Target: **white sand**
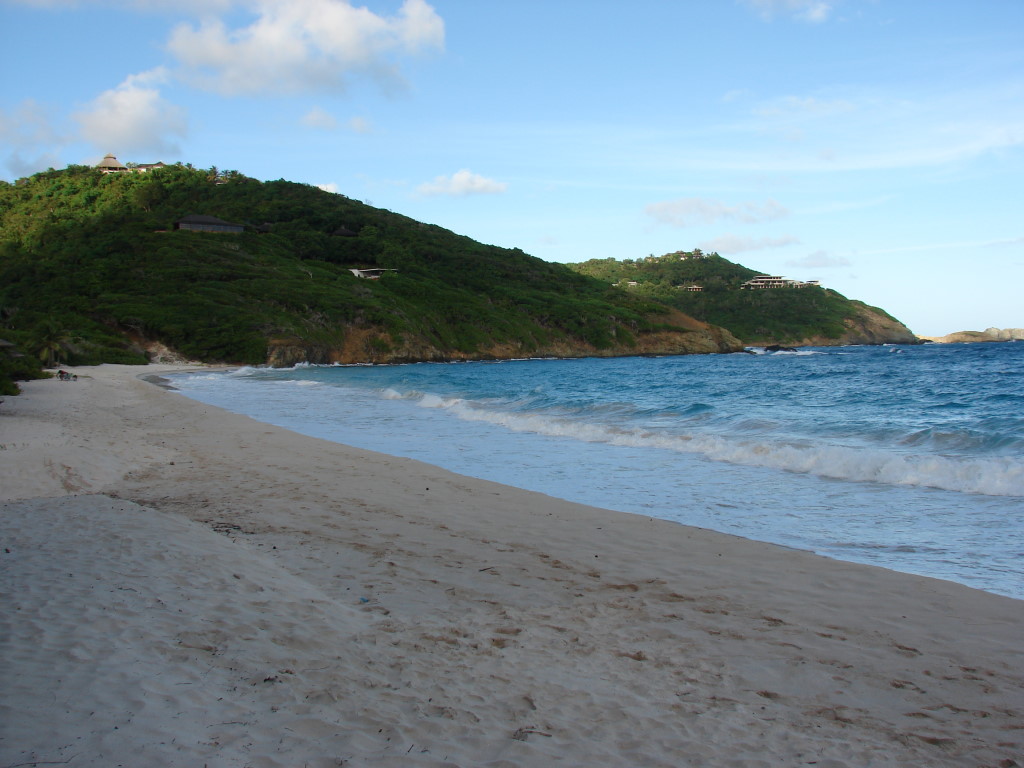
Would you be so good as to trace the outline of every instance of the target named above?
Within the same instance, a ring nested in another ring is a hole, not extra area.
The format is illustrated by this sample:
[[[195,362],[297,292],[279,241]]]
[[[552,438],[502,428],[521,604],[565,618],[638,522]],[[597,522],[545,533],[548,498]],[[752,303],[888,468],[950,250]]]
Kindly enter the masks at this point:
[[[78,368],[79,382],[40,381],[0,405],[0,694],[0,766],[430,766],[1024,766],[1024,603],[940,581],[850,564],[661,521],[595,509],[452,474],[428,465],[314,440],[196,403],[135,378],[169,366]]]

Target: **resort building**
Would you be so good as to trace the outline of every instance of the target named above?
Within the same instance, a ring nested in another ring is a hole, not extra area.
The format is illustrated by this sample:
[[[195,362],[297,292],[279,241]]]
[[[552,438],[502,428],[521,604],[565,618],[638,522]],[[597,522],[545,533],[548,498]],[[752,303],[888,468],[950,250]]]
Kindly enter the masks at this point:
[[[103,173],[142,173],[160,168],[165,167],[165,163],[161,162],[146,164],[136,164],[130,167],[124,165],[112,154],[107,154],[99,164],[95,167]]]
[[[760,275],[743,283],[740,287],[742,289],[759,289],[782,288],[801,288],[821,285],[818,280],[814,280],[805,282],[786,278],[779,276]]]

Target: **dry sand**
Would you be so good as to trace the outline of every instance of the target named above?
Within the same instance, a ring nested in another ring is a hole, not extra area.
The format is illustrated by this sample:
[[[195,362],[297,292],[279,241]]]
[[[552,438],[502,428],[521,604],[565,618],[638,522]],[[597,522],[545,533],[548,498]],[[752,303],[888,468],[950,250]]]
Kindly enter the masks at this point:
[[[174,368],[78,368],[78,382],[39,381],[0,406],[0,766],[440,766],[1012,766],[1024,763],[1024,603],[944,582],[853,564],[643,517],[600,510],[453,474],[431,466],[315,440],[197,403],[136,378]]]

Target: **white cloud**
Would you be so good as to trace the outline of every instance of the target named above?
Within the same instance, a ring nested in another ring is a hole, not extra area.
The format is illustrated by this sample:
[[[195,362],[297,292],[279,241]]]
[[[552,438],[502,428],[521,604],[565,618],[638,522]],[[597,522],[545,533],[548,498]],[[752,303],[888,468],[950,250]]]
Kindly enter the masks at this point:
[[[692,197],[649,204],[644,211],[658,222],[681,228],[701,224],[710,224],[721,219],[737,220],[746,223],[754,223],[779,219],[789,214],[788,210],[778,202],[770,199],[762,203],[743,202],[737,205],[727,205],[718,201]]]
[[[339,193],[339,188],[337,184],[332,182],[333,183],[327,183],[315,185],[321,190],[335,194]]]
[[[778,15],[788,15],[799,20],[814,23],[820,23],[826,21],[833,9],[835,4],[832,0],[742,0],[745,4],[757,11],[764,19],[769,20]]]
[[[740,236],[729,234],[706,241],[697,246],[706,252],[716,252],[722,254],[733,254],[748,251],[765,249],[785,246],[800,242],[796,237],[789,235],[774,238],[768,237],[757,238]]]
[[[179,152],[175,139],[184,137],[188,131],[185,110],[165,100],[156,86],[166,80],[166,71],[156,69],[136,75],[131,75],[115,88],[103,92],[84,109],[74,114],[73,118],[79,123],[82,137],[98,149],[120,153],[133,152],[145,152],[175,154]]]
[[[188,79],[201,87],[228,95],[291,94],[321,90],[342,91],[352,73],[368,74],[386,86],[402,82],[394,58],[404,55],[444,49],[444,22],[425,0],[405,0],[395,16],[380,16],[363,7],[354,7],[346,0],[250,0],[246,3],[259,16],[245,28],[229,29],[221,19],[207,18],[196,27],[184,23],[173,29],[167,47],[183,66]]]
[[[851,266],[851,262],[847,259],[843,257],[830,256],[826,251],[818,250],[800,259],[796,259],[785,262],[789,266],[811,269],[825,269]]]
[[[335,117],[319,107],[312,107],[303,117],[301,121],[304,126],[317,129],[328,130],[333,130],[338,127],[338,123]]]
[[[507,184],[490,179],[463,169],[449,176],[438,176],[431,182],[422,184],[417,188],[417,192],[422,195],[429,196],[445,195],[450,196],[463,196],[481,194],[492,194],[506,192]]]

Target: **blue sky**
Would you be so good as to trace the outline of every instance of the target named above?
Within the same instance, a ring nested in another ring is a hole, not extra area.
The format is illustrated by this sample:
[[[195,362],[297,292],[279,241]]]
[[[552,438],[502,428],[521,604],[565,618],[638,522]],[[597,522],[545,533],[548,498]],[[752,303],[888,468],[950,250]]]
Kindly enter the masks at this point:
[[[51,167],[96,162],[109,151],[125,162],[178,162],[309,183],[493,244],[520,249],[549,261],[640,257],[699,247],[770,274],[812,280],[889,311],[921,335],[1024,325],[1024,2],[1013,0],[460,0],[188,0],[0,0],[0,178],[11,180]]]

